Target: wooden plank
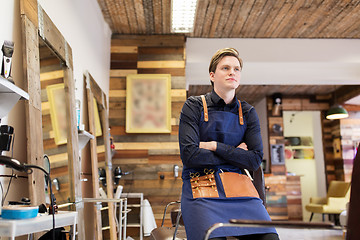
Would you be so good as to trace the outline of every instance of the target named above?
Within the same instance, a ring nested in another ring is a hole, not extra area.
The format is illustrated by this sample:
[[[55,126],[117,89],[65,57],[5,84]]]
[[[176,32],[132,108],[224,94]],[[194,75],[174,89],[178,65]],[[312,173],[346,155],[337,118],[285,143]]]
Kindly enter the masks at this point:
[[[171,25],[170,27],[171,19],[171,1],[166,0],[162,0],[162,29],[161,29],[163,34],[169,34],[171,31]]]
[[[112,44],[111,49],[111,53],[123,53],[136,54],[138,51],[138,47],[136,46],[113,46]]]
[[[185,47],[185,36],[169,35],[164,35],[160,36],[156,35],[120,35],[116,34],[112,36],[112,38],[111,45],[116,46],[133,46],[135,45],[139,47],[160,47],[164,46],[169,47]]]
[[[124,3],[123,8],[125,9],[127,18],[128,18],[129,23],[130,33],[134,34],[137,33],[139,28],[137,23],[136,16],[134,13],[134,8],[135,8],[133,0],[124,0]]]
[[[148,35],[152,35],[154,32],[154,17],[153,10],[152,1],[143,1],[143,6],[145,19],[146,27],[146,34]]]
[[[255,1],[255,2],[252,7],[251,11],[242,30],[242,34],[243,34],[250,37],[255,37],[255,34],[264,21],[264,19],[269,11],[270,10],[271,11],[272,4],[270,3],[274,3],[271,1]],[[264,8],[267,6],[268,11],[264,11]]]
[[[42,102],[41,107],[42,111],[42,115],[46,115],[50,114],[50,106],[49,102]]]
[[[60,70],[58,70],[50,72],[45,72],[40,74],[40,81],[46,81],[55,79],[59,79],[64,77],[64,73],[62,69]]]
[[[279,27],[279,25],[283,22],[286,24],[287,22],[282,20],[284,20],[284,17],[287,15],[293,4],[292,2],[285,2],[278,13],[275,18],[274,18],[272,23],[266,31],[265,33],[265,37],[269,37],[276,36],[274,33]]]
[[[146,32],[146,25],[144,11],[143,5],[143,1],[141,0],[134,0],[134,3],[136,18],[138,26],[138,33],[141,34],[145,34]]]
[[[224,37],[223,35],[223,31],[225,27],[225,24],[228,24],[229,18],[231,17],[230,13],[232,9],[234,6],[234,0],[226,0],[222,7],[221,11],[220,18],[216,27],[211,34],[216,37]],[[239,2],[241,1],[236,1]],[[216,12],[218,11],[217,9]],[[229,26],[231,25],[226,25]],[[215,27],[215,24],[214,25]]]
[[[203,25],[208,4],[209,4],[209,0],[204,0],[202,1],[198,1],[197,5],[196,14],[195,18],[196,17],[194,26],[194,30],[192,36],[200,36],[202,35]]]
[[[69,172],[70,194],[70,202],[77,202],[82,199],[82,195],[80,179],[80,174],[81,170],[79,158],[78,133],[76,115],[74,110],[75,108],[75,86],[72,69],[64,66],[64,80],[65,90],[66,112],[68,120],[67,137],[68,163]],[[78,234],[79,238],[85,238],[84,215],[83,206],[76,205],[76,210],[79,216],[78,230]]]
[[[161,34],[162,32],[162,9],[161,0],[152,0],[153,11],[154,21],[154,33],[157,34]]]
[[[284,3],[284,1],[277,1],[271,2],[273,1],[268,1],[267,8],[272,2],[271,6],[271,10],[267,9],[268,14],[265,19],[256,33],[255,37],[257,37],[264,36],[266,31],[273,25],[273,22],[276,17],[281,9]]]
[[[125,77],[130,74],[136,74],[139,72],[136,70],[110,70],[110,77]]]
[[[255,1],[254,0],[250,0],[248,1],[244,1],[242,5],[241,6],[240,11],[239,11],[236,19],[231,32],[230,35],[230,37],[240,36],[239,35],[243,27],[246,22],[248,16]]]
[[[108,109],[104,108],[100,110],[101,117],[101,121],[102,125],[104,142],[105,154],[105,161],[106,165],[105,169],[106,173],[107,193],[108,198],[113,198],[113,177],[112,172],[113,172],[111,160],[110,138],[109,135],[109,124],[107,112]],[[116,234],[115,214],[114,210],[114,203],[108,203],[109,210],[108,214],[109,216],[110,234],[110,238],[113,239],[117,239]]]
[[[92,197],[96,198],[100,197],[99,191],[98,170],[97,147],[97,142],[95,137],[94,139],[90,139],[90,159],[91,169],[92,191]],[[95,121],[93,95],[91,89],[87,87],[86,92],[87,106],[87,111],[88,115],[87,118],[90,132],[95,132]],[[93,209],[93,213],[96,220],[95,227],[95,234],[98,239],[102,239],[102,226],[101,213],[98,209]],[[91,81],[90,78],[86,78],[86,82]],[[86,84],[88,86],[91,84]]]
[[[110,90],[125,90],[126,88],[126,77],[112,77],[114,78],[110,78]]]
[[[185,89],[186,87],[186,78],[183,76],[171,76],[171,88],[174,89]]]
[[[40,65],[38,53],[38,38],[36,26],[32,23],[26,14],[21,15],[22,33],[23,59],[23,70],[24,89],[29,95],[29,100],[25,102],[26,127],[27,147],[27,163],[29,164],[43,166],[44,162],[43,156],[44,154],[42,144],[32,144],[34,143],[42,143],[42,126],[39,124],[42,123],[41,102],[40,75]],[[44,174],[40,171],[34,171],[34,173],[30,175],[28,180],[29,196],[33,204],[37,205],[42,203],[45,201],[44,184]]]
[[[138,63],[137,67],[140,68],[185,68],[185,61],[138,61]]]
[[[141,68],[139,69],[138,70],[138,74],[170,74],[173,76],[185,76],[185,68]]]
[[[219,0],[217,3],[213,18],[212,23],[210,28],[209,37],[211,38],[215,36],[216,32],[216,30],[221,19],[221,17],[222,11],[224,6],[223,6],[225,1],[223,0]]]
[[[110,64],[110,68],[113,69],[123,69],[121,70],[128,69],[136,69],[137,67],[137,62],[124,62],[116,61],[112,61]]]
[[[128,62],[136,62],[138,58],[138,54],[136,53],[111,53],[111,61]]]
[[[20,3],[20,9],[21,15],[26,15],[28,19],[34,26],[38,26],[38,12],[37,14],[38,9],[38,5],[37,0],[21,0]]]
[[[204,37],[209,36],[211,26],[213,22],[213,18],[217,3],[217,0],[210,0],[209,4],[207,7],[205,18],[202,31],[202,35],[200,36]]]
[[[174,102],[185,102],[186,100],[186,90],[182,89],[172,89],[171,92],[171,101]],[[112,98],[124,98],[125,100],[126,94],[126,90],[110,90],[109,93],[109,97]]]
[[[42,12],[43,22],[38,24],[43,24],[43,29],[42,33],[44,37],[44,41],[50,44],[47,44],[56,52],[58,57],[64,62],[66,62],[66,57],[65,48],[66,42],[63,36],[59,30],[56,27],[50,18],[46,13],[43,9]]]
[[[115,142],[115,149],[118,150],[128,149],[129,150],[137,150],[156,149],[179,149],[179,145],[178,142],[143,142],[131,143],[127,143]]]

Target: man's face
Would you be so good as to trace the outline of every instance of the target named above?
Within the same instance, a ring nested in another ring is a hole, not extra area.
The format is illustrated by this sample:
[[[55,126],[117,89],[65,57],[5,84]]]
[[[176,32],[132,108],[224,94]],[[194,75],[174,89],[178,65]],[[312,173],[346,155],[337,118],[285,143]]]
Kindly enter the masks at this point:
[[[218,64],[215,72],[210,72],[210,79],[214,84],[214,88],[215,90],[226,91],[234,90],[239,86],[241,77],[241,69],[239,61],[236,57],[230,56],[226,56],[222,58],[222,59]]]

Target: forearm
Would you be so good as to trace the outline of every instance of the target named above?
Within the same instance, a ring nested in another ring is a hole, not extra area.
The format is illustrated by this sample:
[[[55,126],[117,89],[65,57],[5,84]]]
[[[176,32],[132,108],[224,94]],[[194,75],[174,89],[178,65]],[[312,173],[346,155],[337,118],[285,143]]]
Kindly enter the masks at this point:
[[[249,170],[253,171],[258,169],[262,161],[262,157],[263,155],[262,151],[258,150],[246,150],[242,148],[230,146],[222,143],[217,143],[217,148],[215,152],[215,154],[226,160],[229,164],[242,168],[245,168]]]

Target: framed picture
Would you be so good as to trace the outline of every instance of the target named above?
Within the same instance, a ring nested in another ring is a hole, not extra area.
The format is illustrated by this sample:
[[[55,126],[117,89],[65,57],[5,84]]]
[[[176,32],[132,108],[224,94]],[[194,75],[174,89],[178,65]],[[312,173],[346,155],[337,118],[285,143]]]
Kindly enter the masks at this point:
[[[126,83],[126,133],[171,133],[171,74],[132,74],[127,76]]]
[[[285,163],[285,155],[284,144],[272,144],[270,145],[271,157],[271,164],[274,165],[284,165]]]
[[[68,120],[66,112],[66,107],[65,94],[64,83],[50,85],[46,87],[48,97],[48,101],[50,106],[50,112],[52,128],[53,129],[55,142],[57,145],[66,144],[67,142],[67,124]]]

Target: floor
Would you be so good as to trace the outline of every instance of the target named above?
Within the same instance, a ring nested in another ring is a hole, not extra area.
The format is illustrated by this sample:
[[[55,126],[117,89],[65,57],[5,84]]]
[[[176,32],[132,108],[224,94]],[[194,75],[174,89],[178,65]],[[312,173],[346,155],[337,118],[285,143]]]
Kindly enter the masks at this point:
[[[279,235],[281,240],[289,240],[287,239],[294,240],[343,240],[343,231],[341,230],[329,230],[307,229],[298,229],[282,228],[278,228],[277,231]]]

